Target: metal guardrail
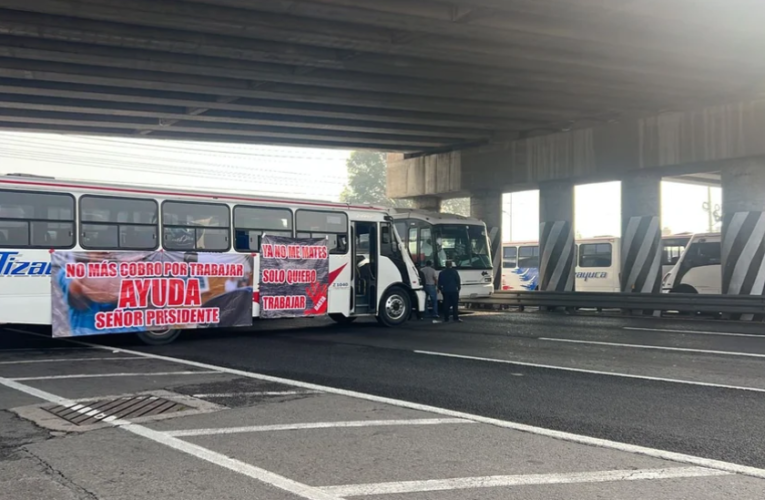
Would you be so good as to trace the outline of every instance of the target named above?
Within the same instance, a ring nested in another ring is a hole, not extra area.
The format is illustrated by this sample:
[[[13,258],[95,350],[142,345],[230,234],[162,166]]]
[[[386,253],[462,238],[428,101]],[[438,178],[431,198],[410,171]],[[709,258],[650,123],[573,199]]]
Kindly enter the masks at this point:
[[[672,311],[695,313],[718,313],[735,315],[746,314],[765,315],[765,296],[686,294],[648,294],[626,293],[584,292],[555,292],[528,291],[524,292],[495,292],[491,297],[476,299],[465,299],[461,302],[472,305],[505,306],[524,308],[535,307],[546,309],[564,308],[569,309],[606,309]]]

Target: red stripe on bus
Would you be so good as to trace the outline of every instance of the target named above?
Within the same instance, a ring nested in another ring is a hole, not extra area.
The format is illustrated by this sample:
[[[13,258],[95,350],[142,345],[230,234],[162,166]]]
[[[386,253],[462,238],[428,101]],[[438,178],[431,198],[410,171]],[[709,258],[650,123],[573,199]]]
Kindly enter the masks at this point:
[[[134,194],[142,194],[162,196],[183,196],[221,201],[230,200],[238,201],[259,202],[290,204],[305,206],[313,206],[337,208],[367,210],[384,211],[382,209],[369,206],[360,206],[317,202],[259,198],[250,198],[238,196],[222,195],[221,196],[202,193],[178,193],[150,190],[101,186],[36,182],[1,179],[0,183],[27,186],[50,187],[73,189],[81,189],[99,191],[129,193]]]

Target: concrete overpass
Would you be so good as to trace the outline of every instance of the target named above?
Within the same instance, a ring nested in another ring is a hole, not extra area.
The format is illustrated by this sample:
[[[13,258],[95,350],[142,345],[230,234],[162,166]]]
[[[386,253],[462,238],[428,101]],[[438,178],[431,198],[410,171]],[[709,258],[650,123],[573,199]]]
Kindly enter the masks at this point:
[[[551,289],[566,289],[572,272],[573,184],[589,180],[626,179],[623,203],[626,267],[624,290],[655,291],[654,263],[658,252],[658,178],[719,171],[725,191],[725,226],[737,229],[724,255],[737,294],[761,288],[758,265],[762,262],[759,218],[765,208],[765,174],[760,157],[765,155],[765,104],[761,100],[764,2],[754,0],[711,2],[683,0],[0,0],[0,129],[51,131],[196,140],[375,149],[395,152],[390,161],[389,194],[436,207],[441,197],[472,196],[474,214],[499,227],[502,192],[533,186],[541,187],[543,285]]]

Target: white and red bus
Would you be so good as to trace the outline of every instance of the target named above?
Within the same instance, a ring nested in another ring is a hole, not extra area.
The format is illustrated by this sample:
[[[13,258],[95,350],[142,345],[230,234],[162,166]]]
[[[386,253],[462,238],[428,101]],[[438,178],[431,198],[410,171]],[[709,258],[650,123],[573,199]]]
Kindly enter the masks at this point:
[[[376,317],[383,325],[394,326],[405,322],[413,311],[424,311],[425,297],[416,267],[395,229],[388,209],[381,207],[271,198],[255,196],[65,181],[49,178],[11,174],[0,176],[0,323],[51,325],[51,253],[56,251],[111,252],[142,252],[162,250],[188,252],[244,253],[253,255],[253,276],[259,277],[260,242],[263,235],[326,239],[329,252],[329,281],[327,314],[337,322],[349,322],[360,316]],[[171,329],[138,333],[142,340],[149,343],[168,343],[180,333]],[[255,277],[253,285],[253,317],[259,317],[258,281]]]

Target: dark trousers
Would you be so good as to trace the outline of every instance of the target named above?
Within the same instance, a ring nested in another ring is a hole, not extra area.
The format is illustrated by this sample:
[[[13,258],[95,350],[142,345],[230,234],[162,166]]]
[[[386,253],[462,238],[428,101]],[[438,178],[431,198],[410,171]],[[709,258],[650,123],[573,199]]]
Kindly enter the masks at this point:
[[[459,302],[459,292],[442,292],[443,298],[444,318],[445,322],[449,320],[450,311],[452,314],[452,316],[455,321],[459,318],[458,306]]]

